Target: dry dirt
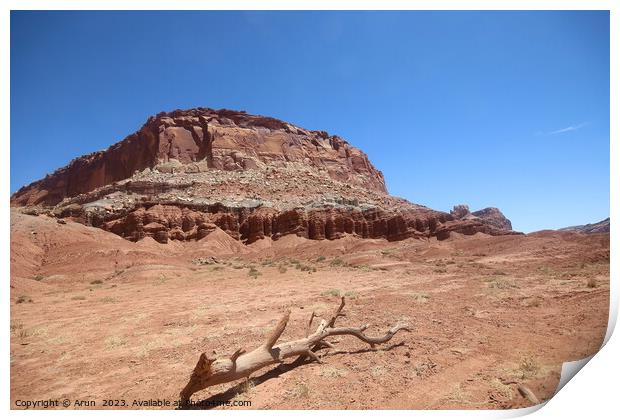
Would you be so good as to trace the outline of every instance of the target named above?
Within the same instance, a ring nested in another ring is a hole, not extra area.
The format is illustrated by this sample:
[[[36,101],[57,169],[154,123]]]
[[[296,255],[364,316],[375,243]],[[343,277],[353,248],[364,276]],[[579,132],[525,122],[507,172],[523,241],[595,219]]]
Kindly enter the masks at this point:
[[[407,321],[414,331],[397,335],[391,342],[373,349],[353,338],[340,338],[336,349],[323,356],[323,364],[308,363],[291,370],[286,364],[261,370],[247,382],[224,384],[197,393],[193,398],[211,401],[251,401],[252,409],[471,408],[516,408],[530,405],[513,384],[505,385],[501,381],[515,381],[529,387],[541,401],[551,398],[558,384],[562,362],[584,358],[598,351],[607,327],[609,296],[609,235],[550,231],[527,235],[490,237],[481,234],[442,241],[413,239],[397,242],[349,237],[333,241],[312,241],[291,235],[274,242],[266,239],[245,247],[218,229],[199,242],[159,244],[150,238],[134,244],[113,234],[71,222],[60,224],[48,217],[11,213],[11,401],[51,399],[94,400],[100,409],[105,399],[125,400],[130,409],[134,400],[161,399],[176,400],[202,351],[230,354],[240,346],[250,349],[262,343],[285,309],[292,309],[291,320],[281,340],[300,338],[312,310],[327,318],[344,294],[348,303],[338,325],[358,326],[369,322],[369,333],[381,334],[397,321]],[[217,257],[216,263],[200,265],[197,258]]]

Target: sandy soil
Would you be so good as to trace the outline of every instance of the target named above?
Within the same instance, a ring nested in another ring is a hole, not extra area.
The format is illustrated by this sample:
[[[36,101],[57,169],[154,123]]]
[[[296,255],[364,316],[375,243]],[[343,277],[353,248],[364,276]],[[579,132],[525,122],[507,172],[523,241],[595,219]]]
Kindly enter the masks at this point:
[[[246,247],[219,230],[197,243],[159,244],[149,239],[135,244],[99,229],[11,212],[11,401],[22,400],[71,399],[94,400],[100,409],[104,400],[125,400],[130,409],[134,400],[161,399],[176,400],[202,351],[230,354],[240,346],[250,349],[260,344],[285,310],[292,309],[291,320],[281,340],[301,338],[312,310],[326,318],[337,306],[340,294],[348,298],[344,316],[337,323],[352,326],[370,323],[369,333],[382,333],[397,321],[408,321],[414,329],[373,350],[351,337],[336,341],[337,349],[323,356],[323,364],[308,363],[293,369],[285,364],[259,371],[248,381],[219,385],[193,396],[208,401],[251,401],[251,408],[352,408],[513,408],[531,405],[508,380],[528,386],[541,401],[551,398],[558,383],[562,362],[590,356],[599,349],[607,327],[609,296],[609,235],[549,231],[525,236],[489,237],[481,234],[441,242],[415,239],[399,242],[346,238],[335,241],[311,241],[297,237],[285,237],[277,241],[263,240]],[[200,265],[195,259],[216,256],[217,263]]]

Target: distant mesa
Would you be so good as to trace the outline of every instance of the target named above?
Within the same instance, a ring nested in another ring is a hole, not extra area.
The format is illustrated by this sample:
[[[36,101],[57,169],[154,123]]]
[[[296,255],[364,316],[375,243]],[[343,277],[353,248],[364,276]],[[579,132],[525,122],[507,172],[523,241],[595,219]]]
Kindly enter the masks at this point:
[[[583,233],[587,234],[602,233],[610,233],[610,217],[596,223],[582,225],[567,227],[558,230],[565,231],[571,231]]]
[[[471,213],[467,206],[458,206],[450,213],[437,211],[388,194],[383,174],[373,166],[366,154],[340,137],[322,131],[310,130],[273,118],[224,109],[196,108],[157,114],[149,118],[139,130],[107,149],[76,158],[67,165],[42,179],[22,188],[11,197],[11,205],[28,214],[44,214],[60,219],[70,219],[86,225],[98,227],[132,241],[149,237],[161,243],[172,241],[198,241],[217,229],[246,244],[265,238],[277,239],[292,234],[311,239],[337,239],[346,235],[393,240],[434,237],[445,240],[453,232],[470,235],[480,232],[492,235],[515,234],[509,221],[497,208],[488,208]]]

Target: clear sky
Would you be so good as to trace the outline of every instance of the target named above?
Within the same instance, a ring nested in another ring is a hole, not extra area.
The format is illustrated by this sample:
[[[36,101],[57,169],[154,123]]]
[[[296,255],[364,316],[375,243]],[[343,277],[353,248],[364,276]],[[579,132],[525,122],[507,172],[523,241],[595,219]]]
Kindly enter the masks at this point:
[[[390,193],[439,210],[449,211],[454,204],[467,203],[474,210],[489,206],[499,207],[513,223],[514,228],[525,232],[599,221],[609,215],[609,12],[469,12],[11,12],[11,191],[44,176],[82,154],[103,149],[138,129],[149,116],[158,112],[199,106],[238,109],[279,118],[307,128],[338,134],[366,152],[377,168],[383,171]]]

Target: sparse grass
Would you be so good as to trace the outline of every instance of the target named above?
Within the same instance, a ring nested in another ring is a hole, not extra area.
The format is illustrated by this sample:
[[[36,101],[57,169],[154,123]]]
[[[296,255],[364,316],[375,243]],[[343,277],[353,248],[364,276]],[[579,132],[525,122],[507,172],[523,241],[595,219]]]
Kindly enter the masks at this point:
[[[375,269],[370,267],[368,264],[360,264],[362,265],[358,265],[354,268],[364,271],[375,271]]]
[[[330,266],[335,267],[346,267],[348,264],[343,260],[339,258],[335,258],[330,262]]]
[[[342,296],[341,291],[340,289],[329,289],[323,292],[322,291],[322,295],[327,296],[331,296],[338,297]]]
[[[319,374],[321,376],[329,378],[338,378],[346,376],[347,372],[346,370],[335,368],[337,367],[329,366],[324,366],[321,370]]]
[[[538,297],[534,297],[529,299],[524,302],[524,306],[529,307],[540,307],[541,303],[541,299],[537,298]]]
[[[114,297],[108,296],[104,297],[101,300],[102,303],[116,303],[117,301]]]
[[[445,402],[461,406],[466,405],[470,403],[470,395],[463,390],[460,384],[455,385],[452,390],[445,398],[444,397]]]
[[[25,295],[22,295],[18,297],[16,301],[17,304],[24,303],[33,303],[33,301],[29,296]]]
[[[23,323],[19,321],[11,321],[10,326],[10,332],[13,333],[19,332],[19,331],[23,329]]]
[[[71,296],[71,300],[76,300],[74,301],[82,300],[86,300],[86,297],[81,295],[77,295],[72,297]]]
[[[254,389],[255,385],[254,381],[251,379],[246,379],[245,381],[241,383],[240,390],[240,394],[247,394],[251,392]]]
[[[117,336],[110,336],[112,337],[108,337],[105,341],[106,348],[110,350],[113,349],[125,346],[127,343],[125,339],[121,337]]]
[[[485,280],[487,282],[487,286],[492,289],[496,289],[503,290],[514,288],[518,288],[518,286],[511,280],[503,278],[490,278]]]
[[[248,272],[248,276],[253,278],[256,279],[261,275],[263,274],[254,267],[251,267]]]
[[[541,369],[538,360],[532,355],[524,355],[519,362],[518,368],[515,373],[522,379],[527,379],[532,378],[537,376]]]
[[[370,372],[371,376],[375,377],[376,378],[385,376],[388,372],[388,371],[384,366],[378,365],[376,365],[371,368]]]
[[[414,301],[421,304],[426,303],[430,298],[430,296],[426,293],[411,293],[411,295]]]
[[[308,398],[310,393],[310,390],[306,382],[299,380],[297,381],[296,381],[292,389],[291,390],[286,392],[286,394],[291,396],[295,398]]]
[[[491,393],[495,396],[502,400],[506,401],[510,400],[514,397],[514,393],[511,386],[502,383],[499,379],[495,378],[490,383]]]
[[[301,271],[305,271],[309,273],[315,272],[317,271],[315,267],[308,265],[303,264],[301,263],[297,263],[295,267],[297,269]]]
[[[591,277],[587,279],[586,286],[589,288],[596,288],[597,286],[597,282],[595,278]]]
[[[540,266],[537,268],[542,274],[547,275],[551,274],[554,271],[548,266]]]
[[[158,278],[155,282],[155,285],[162,285],[166,283],[168,279],[167,278],[165,275],[161,274],[160,274]]]
[[[136,354],[138,357],[143,358],[147,357],[150,353],[152,351],[160,348],[165,347],[165,341],[159,337],[146,343],[140,347]]]
[[[95,285],[102,284],[103,284],[103,281],[98,279],[96,280],[92,281],[89,283]]]
[[[352,291],[349,291],[345,292],[344,296],[350,299],[357,299],[358,295],[357,292]]]
[[[427,360],[417,364],[413,367],[413,371],[414,371],[417,377],[424,378],[430,376],[435,373],[437,365],[433,362],[431,360]]]

